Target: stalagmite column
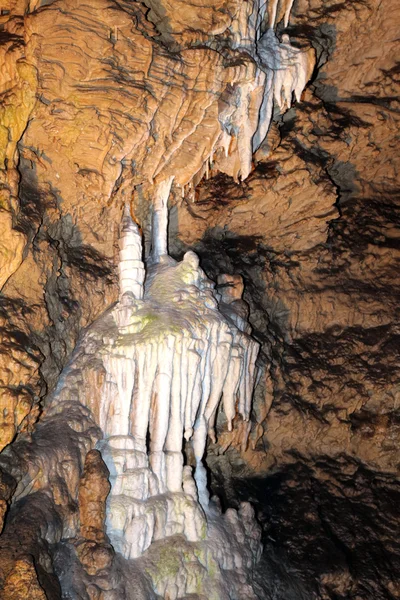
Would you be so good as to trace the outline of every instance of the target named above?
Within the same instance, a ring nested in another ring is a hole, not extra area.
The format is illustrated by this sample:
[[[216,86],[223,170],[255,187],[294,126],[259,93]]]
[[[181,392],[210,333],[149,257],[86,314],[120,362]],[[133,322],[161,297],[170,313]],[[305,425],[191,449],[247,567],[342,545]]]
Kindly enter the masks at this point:
[[[201,539],[205,518],[196,498],[205,510],[209,503],[206,468],[203,462],[207,436],[216,442],[215,425],[217,412],[223,396],[229,429],[238,410],[242,420],[249,420],[258,345],[250,336],[251,328],[247,322],[247,304],[242,300],[243,282],[241,277],[225,275],[219,278],[221,309],[213,293],[214,285],[200,268],[198,256],[193,252],[187,252],[181,264],[169,258],[167,246],[168,212],[167,203],[173,178],[169,177],[155,188],[151,258],[152,269],[143,295],[144,270],[141,265],[141,240],[139,231],[126,207],[121,228],[120,301],[112,312],[114,330],[105,338],[107,346],[102,352],[102,364],[106,373],[102,392],[100,416],[105,437],[101,445],[102,454],[110,472],[112,488],[108,503],[107,532],[114,546],[127,558],[139,557],[159,535],[160,523],[165,530],[163,536],[183,532],[179,519],[183,491],[187,488],[191,492],[185,499],[185,535],[190,542]],[[193,481],[190,469],[184,470],[183,439],[192,444],[196,465]]]
[[[142,299],[143,295],[143,286],[145,275],[144,265],[142,261],[142,246],[141,237],[138,226],[133,220],[131,216],[129,204],[126,204],[121,225],[120,242],[120,256],[119,269],[120,291],[120,299],[127,293],[132,294],[135,299]]]

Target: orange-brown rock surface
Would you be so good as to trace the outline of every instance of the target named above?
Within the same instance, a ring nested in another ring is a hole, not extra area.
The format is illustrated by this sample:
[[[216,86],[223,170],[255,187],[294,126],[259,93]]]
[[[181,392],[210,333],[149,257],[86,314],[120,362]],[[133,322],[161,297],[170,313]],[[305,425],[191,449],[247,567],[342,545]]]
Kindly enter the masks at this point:
[[[110,566],[113,556],[112,548],[106,542],[105,530],[106,500],[111,488],[108,478],[109,472],[101,457],[100,451],[92,450],[86,455],[84,470],[79,484],[78,501],[80,517],[80,536],[84,539],[79,539],[77,543],[77,553],[81,563],[89,574],[93,575]]]
[[[229,159],[225,159],[220,121],[246,88],[249,92],[248,114],[255,123],[258,94],[255,59],[241,48],[248,43],[251,2],[232,0],[185,2],[170,0],[80,2],[73,0],[0,2],[0,443],[5,474],[0,487],[0,512],[8,515],[0,542],[0,582],[4,598],[60,598],[60,576],[54,574],[53,561],[61,560],[79,572],[89,598],[106,598],[108,584],[97,571],[110,568],[112,555],[103,539],[104,504],[108,486],[104,469],[90,450],[96,438],[90,416],[46,414],[46,402],[82,331],[117,299],[117,236],[122,204],[130,200],[146,237],[149,228],[152,185],[174,175],[169,245],[176,256],[191,248],[200,254],[204,270],[215,279],[221,273],[242,274],[254,333],[263,346],[248,448],[221,425],[219,443],[208,448],[214,488],[227,500],[254,499],[265,531],[265,598],[272,598],[272,586],[282,598],[387,599],[399,598],[400,549],[395,531],[398,520],[399,379],[398,374],[398,150],[398,8],[394,0],[371,0],[342,3],[331,0],[295,0],[287,29],[282,21],[291,2],[269,2],[266,24],[277,6],[278,35],[288,33],[299,47],[315,49],[316,66],[300,102],[283,114],[275,110],[269,135],[253,157],[252,171],[245,181],[239,181],[250,159],[240,152],[240,131],[228,141]],[[80,562],[59,550],[58,558],[48,549],[66,536],[82,536]],[[45,430],[53,429],[54,452],[48,461]],[[44,451],[34,454],[31,441]]]
[[[39,584],[35,570],[31,560],[28,558],[18,560],[10,574],[8,575],[1,593],[1,598],[15,598],[15,600],[23,600],[27,598],[31,598],[34,600],[46,600],[47,597],[44,591]]]
[[[33,349],[43,354],[42,368],[49,390],[75,344],[80,330],[116,298],[115,274],[116,242],[121,202],[132,199],[141,224],[147,223],[152,186],[172,176],[181,195],[186,184],[196,183],[208,168],[210,161],[222,159],[221,167],[235,177],[245,177],[251,167],[251,136],[257,125],[265,78],[248,48],[254,42],[256,3],[211,4],[204,8],[204,43],[193,39],[192,22],[201,7],[190,6],[174,26],[181,39],[177,49],[175,41],[164,39],[162,26],[147,13],[148,9],[140,3],[101,2],[85,4],[71,0],[52,2],[20,2],[1,12],[3,72],[2,157],[0,164],[1,188],[1,283],[6,302],[19,302],[17,310],[30,311],[29,328]],[[3,435],[3,446],[13,438],[27,412],[21,402],[8,398],[13,381],[3,382],[8,432]],[[18,385],[37,388],[39,377],[34,378],[32,365],[30,377],[21,370]],[[313,52],[308,52],[309,69],[313,66]],[[32,359],[25,354],[26,364]]]
[[[80,522],[80,533],[84,538],[96,541],[104,541],[105,515],[105,503],[110,490],[110,484],[108,480],[109,474],[108,470],[102,459],[99,451],[95,450],[91,450],[86,456],[83,474],[80,481],[78,498],[79,502]]]

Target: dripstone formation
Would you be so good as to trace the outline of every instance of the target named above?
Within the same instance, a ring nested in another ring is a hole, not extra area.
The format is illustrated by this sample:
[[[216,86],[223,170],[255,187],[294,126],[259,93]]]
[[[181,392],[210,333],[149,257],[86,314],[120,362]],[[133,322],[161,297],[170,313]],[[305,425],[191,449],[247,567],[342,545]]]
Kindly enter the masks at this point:
[[[396,0],[88,0],[0,0],[0,600],[350,600],[394,600],[400,597],[399,466],[398,257],[398,36],[400,13]]]
[[[200,541],[205,535],[206,523],[199,501],[206,511],[209,504],[206,473],[203,463],[207,434],[215,440],[215,423],[221,397],[229,430],[237,409],[243,420],[249,420],[255,375],[255,366],[259,345],[246,333],[237,327],[232,318],[223,316],[219,311],[212,284],[199,266],[198,257],[192,252],[187,253],[181,263],[177,263],[162,249],[166,234],[168,208],[166,201],[161,212],[155,214],[166,229],[156,228],[152,240],[152,259],[145,284],[143,265],[138,259],[141,255],[140,234],[127,209],[124,215],[121,235],[120,254],[121,295],[116,307],[105,318],[100,318],[103,346],[99,351],[104,382],[95,405],[91,399],[80,398],[98,417],[105,439],[101,444],[101,452],[110,472],[112,488],[108,506],[107,529],[113,546],[127,558],[137,558],[148,548],[152,541],[183,533],[189,542]],[[184,465],[183,440],[190,444],[195,463],[194,481],[190,465]]]
[[[60,378],[57,387],[49,402],[47,412],[30,444],[17,443],[4,452],[3,464],[11,467],[29,453],[27,465],[31,473],[20,480],[14,499],[30,498],[47,492],[39,490],[43,487],[43,471],[48,472],[52,453],[63,453],[70,427],[79,434],[71,443],[71,450],[83,456],[96,440],[100,454],[92,449],[86,455],[83,473],[77,491],[74,468],[70,469],[64,502],[57,495],[47,501],[53,511],[67,500],[79,506],[79,520],[69,503],[59,515],[59,531],[46,536],[46,541],[56,546],[52,556],[63,593],[77,597],[80,587],[88,591],[95,585],[102,599],[110,588],[121,598],[146,598],[143,594],[129,591],[130,579],[118,575],[118,561],[142,558],[137,567],[142,586],[165,598],[200,597],[204,595],[217,599],[257,598],[251,584],[252,572],[261,555],[261,530],[248,503],[242,503],[238,513],[232,508],[222,515],[218,500],[209,500],[206,469],[203,463],[207,434],[215,440],[215,421],[221,398],[228,430],[237,414],[246,422],[249,418],[255,378],[255,364],[260,345],[251,338],[249,325],[238,312],[236,319],[220,312],[214,286],[201,269],[196,255],[189,251],[179,264],[165,253],[152,256],[146,277],[142,262],[141,233],[131,217],[129,207],[125,207],[120,233],[120,300],[87,329]],[[166,229],[155,228],[151,247],[161,249],[167,234],[168,209],[165,201],[162,214],[156,216]],[[84,415],[93,425],[82,449],[84,425],[68,419],[70,412]],[[56,420],[56,414],[60,419],[59,438],[50,451],[46,446],[52,442],[45,432]],[[184,443],[186,456],[193,455],[194,477],[191,464],[184,460]],[[17,503],[14,509],[19,523],[22,519]],[[33,465],[42,462],[42,473],[38,473]],[[69,567],[63,566],[63,556],[68,556]]]

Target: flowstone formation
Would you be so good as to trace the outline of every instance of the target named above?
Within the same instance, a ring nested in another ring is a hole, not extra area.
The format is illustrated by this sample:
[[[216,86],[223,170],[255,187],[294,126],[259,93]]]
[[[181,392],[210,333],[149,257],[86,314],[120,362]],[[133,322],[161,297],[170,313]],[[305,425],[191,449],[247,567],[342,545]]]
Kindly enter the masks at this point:
[[[108,530],[113,545],[127,557],[138,557],[149,546],[152,540],[183,532],[189,541],[199,541],[204,534],[206,524],[198,500],[205,510],[208,506],[207,475],[203,463],[207,434],[215,441],[214,425],[221,397],[229,431],[237,412],[245,422],[249,419],[254,382],[255,366],[259,346],[248,333],[249,326],[239,314],[237,320],[222,316],[213,293],[213,286],[200,267],[198,257],[192,252],[186,253],[181,263],[177,263],[165,253],[160,253],[160,238],[166,240],[167,206],[164,202],[162,209],[153,211],[158,222],[165,223],[165,229],[156,228],[152,244],[152,260],[145,286],[143,282],[144,272],[140,258],[140,234],[127,209],[124,215],[121,238],[120,261],[121,293],[120,301],[102,324],[104,345],[100,353],[105,374],[99,405],[99,424],[106,437],[100,448],[111,475],[112,487],[108,510]],[[184,466],[183,439],[191,446],[195,462],[194,482],[189,465]],[[182,492],[182,485],[186,496],[175,496]]]
[[[58,528],[45,531],[45,541],[41,542],[42,530],[32,525],[33,545],[51,544],[50,556],[63,594],[71,598],[109,599],[108,591],[113,590],[113,598],[212,598],[216,600],[257,599],[252,583],[252,572],[261,555],[261,531],[250,504],[243,501],[238,511],[229,508],[223,515],[217,498],[209,498],[204,457],[207,435],[215,440],[215,420],[221,402],[228,431],[236,420],[249,421],[259,345],[251,336],[243,302],[241,277],[222,275],[217,291],[200,267],[197,254],[188,251],[179,263],[166,254],[168,210],[166,201],[154,207],[152,248],[146,269],[142,260],[141,234],[126,205],[121,225],[119,273],[120,299],[87,329],[61,376],[45,414],[30,443],[19,441],[3,453],[1,465],[17,479],[13,513],[0,546],[0,558],[14,552],[7,545],[14,529],[44,497],[44,523],[58,522]],[[77,478],[73,460],[60,473],[57,457],[66,456],[67,449],[85,467],[81,479]],[[24,554],[6,579],[18,580],[20,569],[33,567]],[[140,585],[133,593],[129,588],[132,568]],[[51,475],[53,504],[45,489]],[[54,497],[56,485],[62,486]]]

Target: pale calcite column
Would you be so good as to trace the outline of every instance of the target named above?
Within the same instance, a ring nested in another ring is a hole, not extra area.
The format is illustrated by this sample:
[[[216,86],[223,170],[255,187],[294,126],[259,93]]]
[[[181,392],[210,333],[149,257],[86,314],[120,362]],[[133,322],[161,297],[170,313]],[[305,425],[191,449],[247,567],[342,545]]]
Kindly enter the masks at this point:
[[[152,229],[152,241],[150,259],[152,263],[159,263],[161,256],[168,255],[168,199],[174,177],[171,176],[156,186],[154,195],[153,204]]]
[[[138,226],[133,220],[131,216],[129,204],[125,204],[124,212],[121,227],[119,246],[120,244],[119,278],[120,286],[120,298],[127,293],[131,293],[135,299],[142,299],[143,295],[143,286],[145,275],[144,265],[142,261],[142,244],[140,232]]]
[[[181,530],[173,504],[181,502],[182,493],[189,489],[189,498],[184,499],[189,511],[185,518],[185,534],[189,540],[201,539],[204,517],[198,501],[205,510],[209,503],[206,468],[203,462],[207,436],[216,441],[214,428],[218,409],[223,396],[229,428],[238,409],[243,421],[249,418],[258,345],[248,334],[245,305],[241,298],[243,283],[240,276],[225,276],[219,279],[222,299],[220,310],[213,294],[213,285],[199,266],[199,259],[194,252],[187,252],[181,264],[169,258],[167,245],[168,211],[167,203],[173,177],[156,186],[154,193],[154,204],[151,261],[152,271],[143,295],[144,270],[140,268],[142,250],[140,233],[126,206],[121,229],[120,276],[121,293],[120,301],[112,311],[114,331],[107,338],[107,347],[102,356],[106,374],[102,398],[101,418],[106,439],[103,445],[103,453],[113,480],[108,512],[108,533],[125,557],[138,557],[158,537],[159,524],[164,522],[165,536]],[[193,481],[190,468],[184,469],[183,439],[192,443],[196,464]]]

